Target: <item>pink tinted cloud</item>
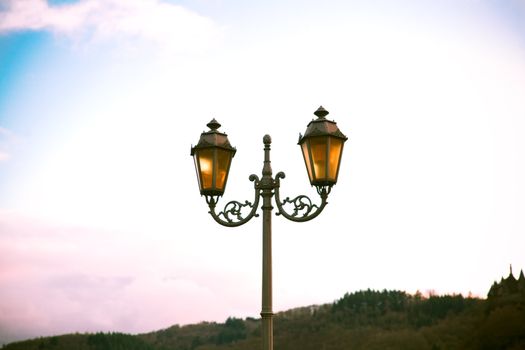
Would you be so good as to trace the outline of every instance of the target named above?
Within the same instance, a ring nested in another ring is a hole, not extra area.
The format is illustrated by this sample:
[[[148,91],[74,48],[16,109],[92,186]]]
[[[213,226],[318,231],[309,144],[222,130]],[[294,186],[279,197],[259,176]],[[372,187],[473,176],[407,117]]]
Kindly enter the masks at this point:
[[[10,154],[4,151],[1,151],[0,149],[0,162],[9,160],[10,158]]]
[[[234,304],[241,298],[227,297],[229,283],[217,276],[209,276],[211,272],[193,266],[182,257],[172,256],[169,249],[162,250],[162,246],[170,246],[171,242],[152,243],[152,236],[138,236],[132,233],[79,227],[64,227],[33,219],[0,208],[0,344],[27,338],[76,332],[116,331],[138,333],[161,329],[176,324],[194,323],[205,320],[222,320],[229,316]]]

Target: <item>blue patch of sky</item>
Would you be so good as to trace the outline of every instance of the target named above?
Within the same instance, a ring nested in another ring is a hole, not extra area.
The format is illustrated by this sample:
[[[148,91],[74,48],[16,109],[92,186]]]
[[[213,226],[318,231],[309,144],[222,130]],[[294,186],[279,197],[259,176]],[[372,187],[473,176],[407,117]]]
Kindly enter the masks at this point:
[[[38,55],[47,40],[48,34],[40,32],[21,32],[17,33],[7,34],[0,35],[0,126],[9,127],[9,117],[6,112],[6,107],[15,96],[15,93],[25,73],[34,62],[38,59]]]
[[[24,87],[27,74],[32,70],[40,55],[48,39],[48,34],[40,32],[28,31],[27,32],[5,33],[0,35],[0,127],[6,128],[12,130],[13,124],[17,118],[17,115],[11,112],[13,105],[24,102],[19,100],[19,96],[23,96]],[[0,197],[5,199],[9,197],[7,193],[9,189],[9,181],[6,181],[11,177],[15,177],[17,170],[21,166],[16,157],[8,161],[0,164],[1,169],[0,174]],[[3,203],[0,200],[0,207]]]
[[[61,124],[65,127],[72,117],[71,112],[78,108],[78,100],[83,98],[90,85],[90,80],[96,72],[93,67],[98,63],[95,57],[75,52],[51,40],[38,54],[36,59],[19,70],[15,83],[11,84],[11,91],[3,109],[0,109],[0,113],[4,116],[5,126],[16,133],[32,139],[56,129]]]
[[[0,163],[0,208],[9,206],[9,202],[16,190],[16,181],[25,175],[38,171],[33,160],[38,159],[47,152],[50,147],[54,147],[62,141],[61,136],[74,121],[78,95],[91,74],[83,74],[84,70],[91,68],[89,64],[97,64],[98,62],[91,63],[90,57],[86,57],[82,60],[77,60],[74,53],[67,47],[62,46],[47,32],[23,32],[0,37],[0,126],[12,131],[16,137],[23,141],[12,146],[10,152],[12,156],[7,162]]]
[[[510,1],[493,2],[491,4],[494,11],[502,17],[502,22],[504,22],[507,27],[517,34],[520,40],[522,46],[525,46],[525,3],[521,0],[508,0]]]
[[[67,4],[71,4],[79,2],[79,0],[48,0],[48,4],[52,6],[57,6]]]

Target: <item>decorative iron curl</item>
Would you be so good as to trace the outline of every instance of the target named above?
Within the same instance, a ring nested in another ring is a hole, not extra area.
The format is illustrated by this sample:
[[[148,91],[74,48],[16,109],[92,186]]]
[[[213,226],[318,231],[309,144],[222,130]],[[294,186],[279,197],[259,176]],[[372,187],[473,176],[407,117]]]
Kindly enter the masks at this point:
[[[280,196],[280,179],[284,179],[285,175],[282,171],[276,174],[275,182],[276,186],[275,191],[275,199],[278,210],[277,215],[281,215],[292,221],[301,222],[309,221],[319,215],[323,210],[327,203],[328,191],[318,191],[321,198],[321,204],[319,205],[313,204],[310,198],[305,195],[300,195],[292,199],[288,197],[281,201]],[[289,213],[283,208],[287,204],[294,204],[293,213]]]
[[[244,207],[248,207],[253,208],[253,204],[251,202],[247,201],[246,200],[244,204],[238,201],[233,200],[227,203],[224,208],[217,216],[220,217],[222,216],[227,222],[232,223],[233,221],[230,217],[230,215],[235,217],[239,221],[243,220],[241,209]],[[256,217],[259,214],[255,214]]]
[[[319,208],[316,204],[312,204],[312,202],[310,198],[304,195],[300,195],[292,199],[286,197],[280,204],[284,206],[288,203],[293,204],[294,207],[292,216],[295,217],[301,212],[303,217],[308,215],[313,209],[317,209]]]
[[[219,198],[218,196],[214,197],[206,198],[210,210],[209,212],[215,221],[223,226],[234,227],[242,225],[249,221],[251,218],[260,216],[256,212],[258,206],[260,195],[260,189],[257,188],[260,181],[257,175],[253,174],[249,176],[249,181],[254,182],[255,196],[254,203],[246,200],[244,203],[234,200],[227,203],[222,211],[217,214],[215,208]],[[248,207],[252,210],[245,216],[243,216],[242,211],[243,207]]]

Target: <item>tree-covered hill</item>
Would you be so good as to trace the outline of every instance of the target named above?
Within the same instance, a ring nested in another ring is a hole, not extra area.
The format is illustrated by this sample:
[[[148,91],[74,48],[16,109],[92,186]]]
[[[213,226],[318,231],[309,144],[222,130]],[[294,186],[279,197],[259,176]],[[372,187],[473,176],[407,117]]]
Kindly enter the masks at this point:
[[[17,350],[29,350],[33,349],[38,350],[51,349],[62,350],[60,349],[81,350],[104,350],[108,349],[115,350],[156,350],[156,347],[146,342],[138,336],[119,333],[96,333],[94,334],[71,334],[59,336],[40,338],[8,344],[2,349]]]
[[[425,298],[420,294],[411,295],[401,291],[382,291],[366,290],[345,295],[334,303],[298,308],[278,313],[274,320],[274,346],[276,350],[298,350],[401,349],[405,350],[472,349],[507,349],[512,350],[525,349],[525,292],[490,294],[488,299],[466,298],[460,295],[429,296]],[[88,350],[227,350],[251,350],[261,348],[261,320],[250,318],[245,319],[229,318],[223,323],[205,323],[183,326],[176,325],[166,329],[141,335],[129,335],[117,333],[78,334],[42,338],[9,344],[3,348],[9,350],[71,349]]]

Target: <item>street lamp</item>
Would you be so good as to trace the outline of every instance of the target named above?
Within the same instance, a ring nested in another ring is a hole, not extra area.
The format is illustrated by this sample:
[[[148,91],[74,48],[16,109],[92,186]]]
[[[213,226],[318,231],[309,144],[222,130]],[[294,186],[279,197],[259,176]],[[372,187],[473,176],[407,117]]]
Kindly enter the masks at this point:
[[[301,135],[298,143],[301,147],[310,180],[312,186],[316,186],[318,192],[325,186],[329,188],[337,182],[339,168],[344,142],[348,139],[338,128],[335,122],[330,121],[325,118],[329,113],[321,106],[314,114],[319,118],[316,120],[312,120],[308,125],[304,136]]]
[[[210,196],[221,196],[224,192],[231,162],[231,160],[235,154],[236,149],[231,146],[227,138],[226,134],[222,133],[217,130],[221,125],[213,118],[207,125],[211,130],[207,132],[203,132],[197,145],[191,149],[191,154],[194,158],[198,181],[201,195]]]
[[[200,193],[205,196],[212,218],[220,224],[229,227],[236,227],[244,224],[254,217],[260,216],[256,213],[261,196],[263,200],[262,208],[263,217],[262,308],[261,312],[263,332],[263,350],[273,350],[272,274],[271,221],[272,204],[271,199],[275,194],[276,215],[281,215],[292,221],[301,222],[313,219],[322,212],[327,203],[327,199],[332,187],[337,181],[344,142],[348,139],[338,128],[335,122],[325,119],[328,112],[322,106],[314,113],[318,118],[310,122],[304,135],[300,135],[299,140],[311,185],[315,187],[322,201],[319,205],[313,204],[309,197],[300,195],[292,199],[288,197],[283,200],[280,199],[280,180],[285,178],[285,173],[279,172],[273,178],[270,157],[271,136],[267,135],[263,136],[264,150],[264,160],[261,178],[253,174],[249,176],[249,180],[254,182],[255,196],[254,202],[229,201],[223,210],[217,213],[216,204],[224,192],[232,159],[237,150],[230,144],[226,134],[218,131],[221,125],[214,119],[206,125],[211,129],[201,134],[198,144],[191,148],[191,154],[194,158]],[[286,211],[284,207],[291,204],[293,212]],[[245,207],[251,209],[247,215],[242,212]]]

